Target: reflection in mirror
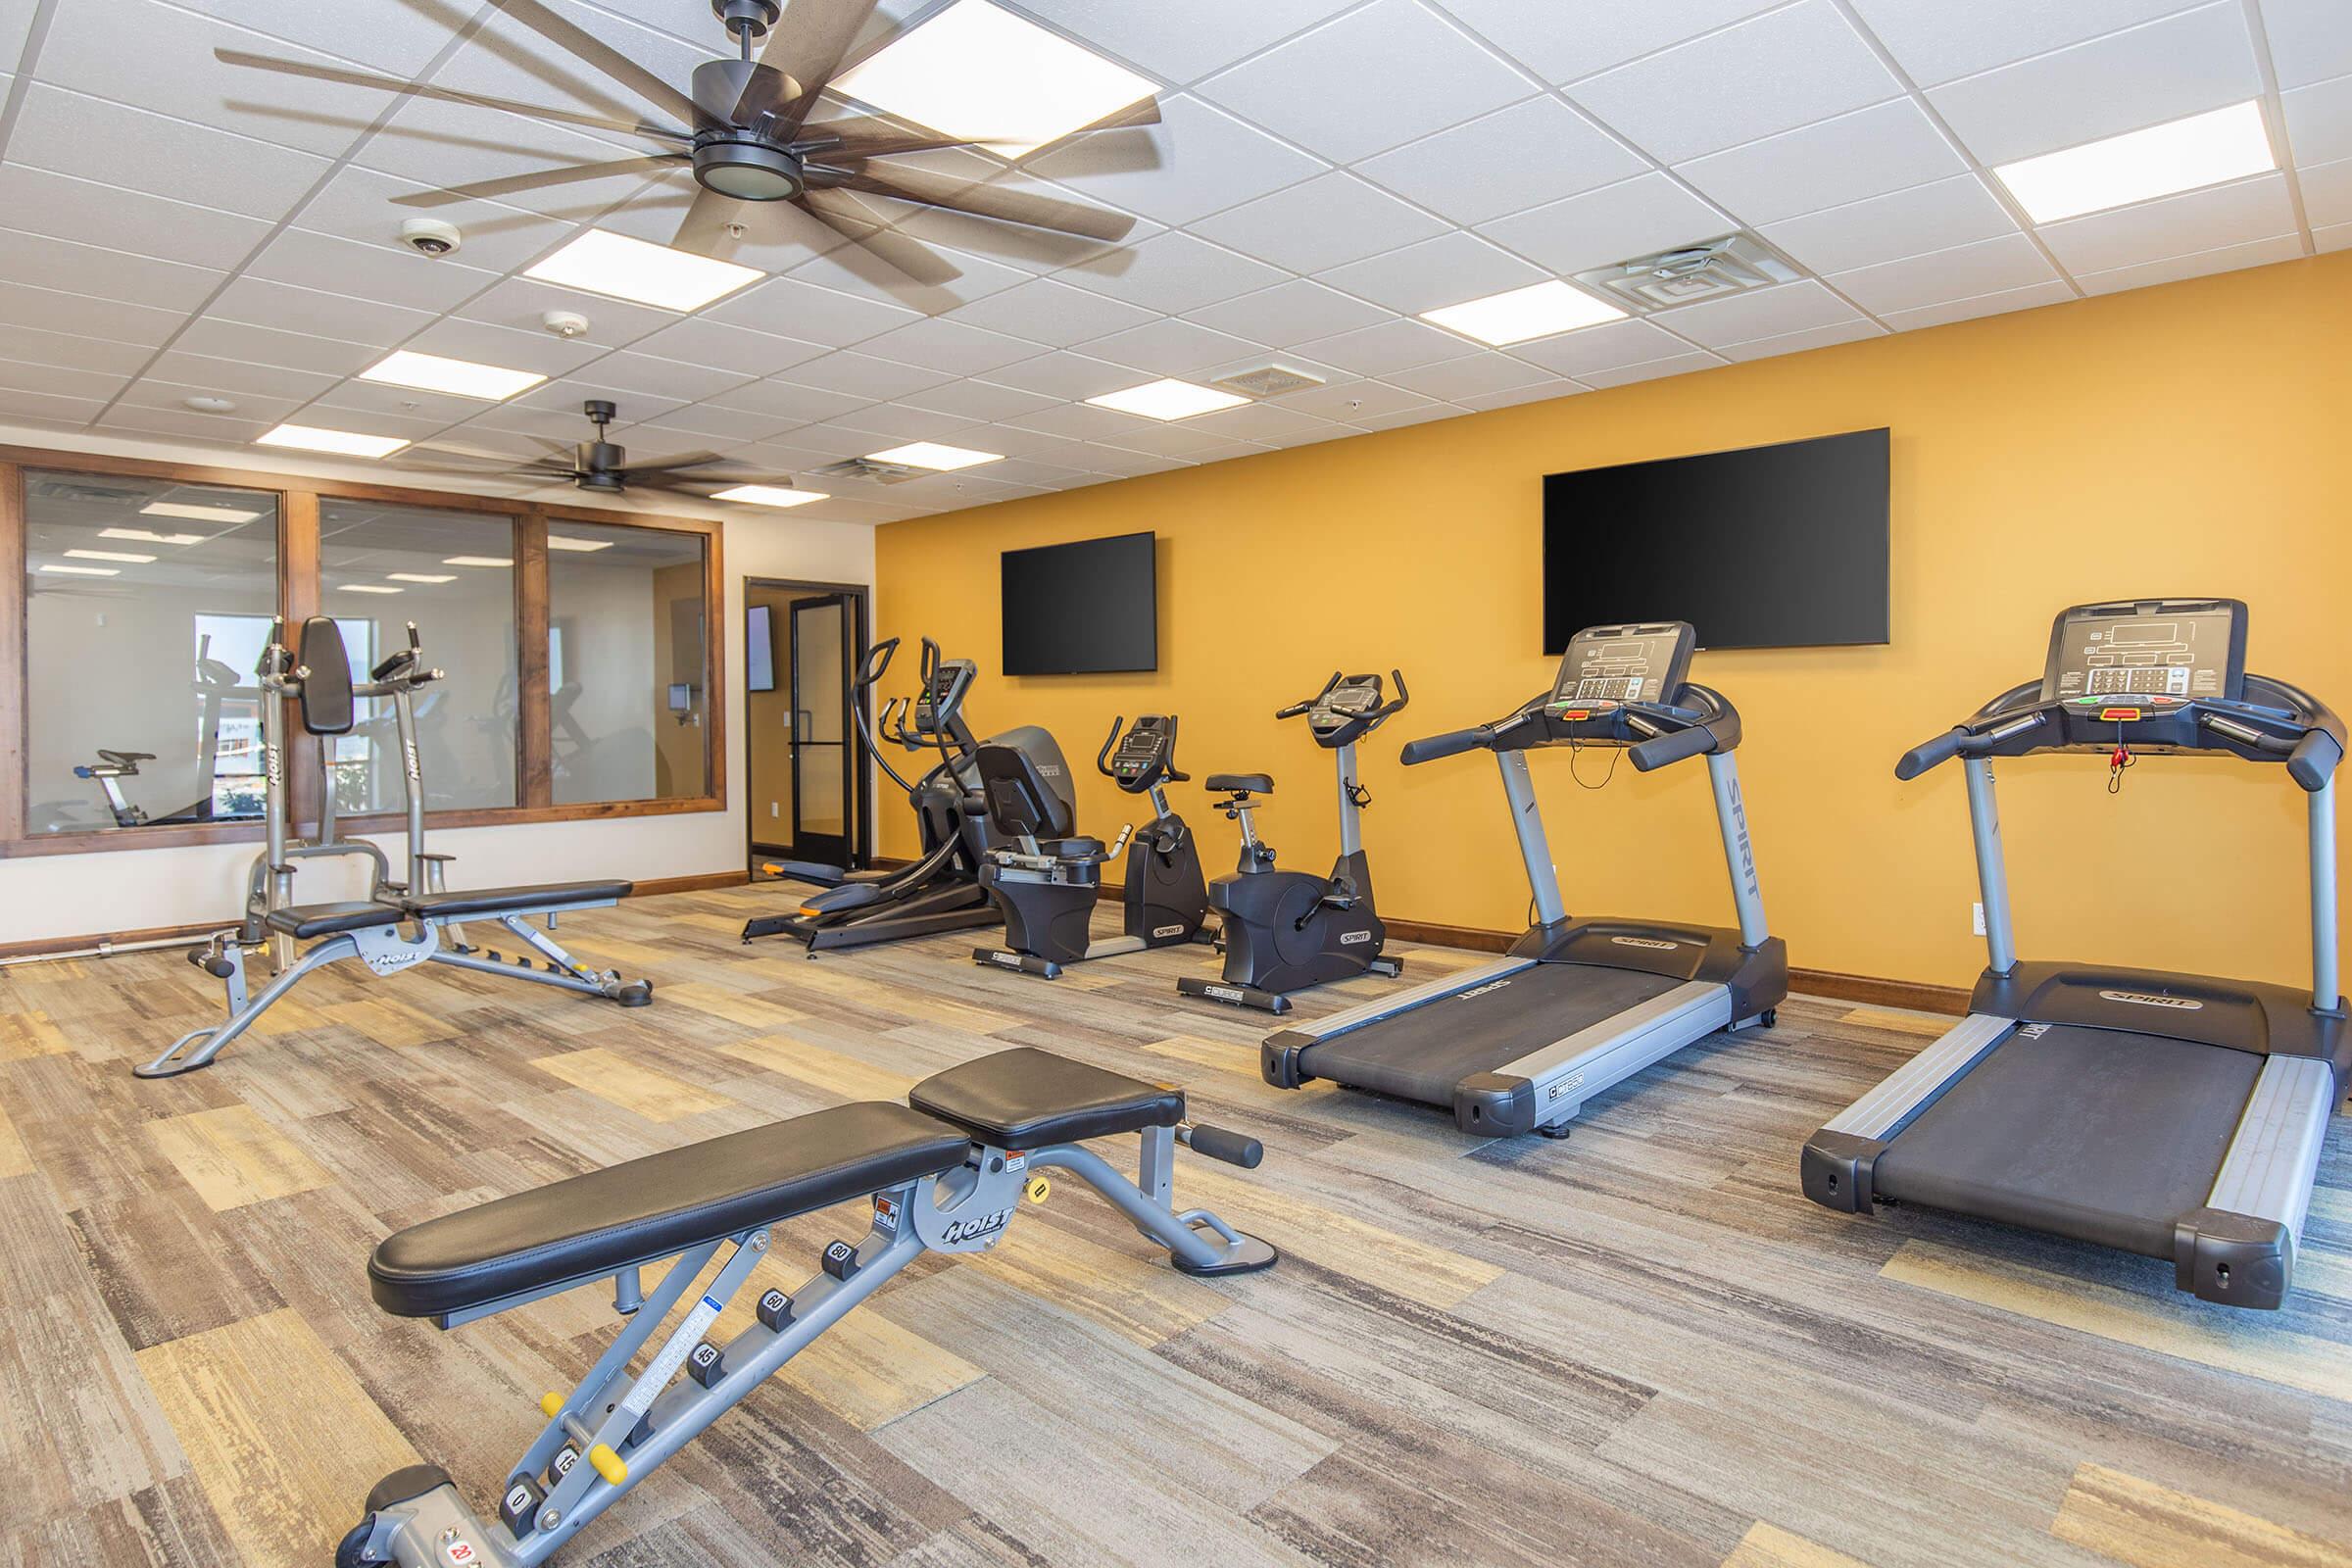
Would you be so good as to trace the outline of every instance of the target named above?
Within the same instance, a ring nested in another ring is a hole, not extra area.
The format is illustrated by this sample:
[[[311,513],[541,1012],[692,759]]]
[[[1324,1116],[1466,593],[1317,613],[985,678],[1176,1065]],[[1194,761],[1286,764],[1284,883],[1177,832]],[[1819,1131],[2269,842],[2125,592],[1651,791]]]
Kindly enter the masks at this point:
[[[257,819],[263,810],[258,694],[253,674],[277,607],[277,497],[270,493],[141,478],[29,469],[25,474],[26,757],[28,834],[48,834]]]
[[[407,623],[419,627],[426,663],[445,673],[416,695],[419,761],[428,811],[518,805],[514,522],[497,514],[321,498],[319,513],[322,605],[341,628],[356,681],[366,681],[377,661],[405,646]],[[405,805],[394,707],[387,699],[362,701],[353,732],[331,741],[338,809],[354,814],[401,810]]]
[[[555,521],[548,526],[549,679],[554,802],[558,805],[701,797],[709,793],[709,694],[706,688],[706,566],[703,535],[650,528]]]

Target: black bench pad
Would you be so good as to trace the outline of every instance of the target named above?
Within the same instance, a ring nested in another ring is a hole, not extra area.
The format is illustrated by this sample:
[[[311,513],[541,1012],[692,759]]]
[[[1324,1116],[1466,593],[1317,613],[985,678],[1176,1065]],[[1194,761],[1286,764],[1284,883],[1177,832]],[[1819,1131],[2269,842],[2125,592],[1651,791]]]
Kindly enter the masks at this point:
[[[1205,781],[1204,786],[1207,791],[1220,793],[1241,792],[1270,794],[1273,790],[1273,782],[1269,775],[1262,773],[1243,774],[1222,773],[1210,775]]]
[[[631,895],[634,883],[624,880],[579,882],[461,891],[404,897],[403,906],[416,916],[444,920],[475,915],[491,916],[531,912],[552,906],[617,902]]]
[[[413,1226],[381,1241],[368,1262],[371,1295],[382,1309],[408,1318],[437,1316],[660,1258],[700,1244],[850,1200],[957,1166],[970,1152],[964,1134],[903,1105],[859,1102],[706,1141],[561,1181]]]
[[[1019,1150],[1171,1125],[1183,1121],[1185,1104],[1181,1090],[1160,1087],[1028,1047],[1001,1052],[938,1073],[914,1086],[907,1098],[915,1109],[961,1128],[995,1147]]]
[[[408,917],[401,906],[365,901],[345,901],[284,907],[268,913],[267,924],[274,930],[301,941],[374,927],[396,925]]]

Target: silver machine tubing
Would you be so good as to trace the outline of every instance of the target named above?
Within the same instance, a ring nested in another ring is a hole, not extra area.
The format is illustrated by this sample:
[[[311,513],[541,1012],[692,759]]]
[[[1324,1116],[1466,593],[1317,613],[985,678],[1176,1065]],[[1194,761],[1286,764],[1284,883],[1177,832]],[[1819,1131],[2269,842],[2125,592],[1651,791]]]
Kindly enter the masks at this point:
[[[2335,779],[2332,775],[2308,797],[2311,922],[2313,949],[2313,1008],[2325,1012],[2333,1012],[2342,1001],[2338,963],[2339,937],[2337,892],[2336,823],[2334,804]]]
[[[1989,759],[1968,757],[1963,762],[1981,895],[1984,907],[1984,921],[1989,969],[1995,974],[2006,975],[2016,966],[2016,947],[1992,769]]]
[[[1770,937],[1735,754],[1720,751],[1704,756],[1743,948],[1752,951],[1761,947]]]
[[[1566,918],[1566,909],[1524,750],[1496,751],[1495,755],[1506,799],[1537,911],[1537,924],[1549,927]]]
[[[1350,741],[1337,749],[1338,811],[1340,855],[1343,858],[1352,857],[1361,851],[1360,812],[1355,800],[1357,753],[1356,742]]]

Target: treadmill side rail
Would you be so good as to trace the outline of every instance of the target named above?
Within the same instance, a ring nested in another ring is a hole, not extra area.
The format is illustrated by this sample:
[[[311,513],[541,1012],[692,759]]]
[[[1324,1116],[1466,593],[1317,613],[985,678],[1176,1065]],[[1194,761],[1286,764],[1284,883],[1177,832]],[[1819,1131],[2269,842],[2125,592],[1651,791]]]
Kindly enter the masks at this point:
[[[2017,1019],[1973,1012],[1819,1130],[1805,1143],[1800,1157],[1800,1184],[1806,1196],[1822,1205],[1844,1212],[1870,1213],[1875,1200],[1872,1178],[1873,1163],[1896,1133],[1982,1061],[2017,1028]]]
[[[1457,1127],[1465,1133],[1490,1137],[1515,1135],[1572,1120],[1587,1099],[1734,1021],[1731,991],[1717,982],[1690,980],[1495,1069],[1464,1078],[1454,1089],[1453,1106]]]
[[[2205,1207],[2182,1217],[2175,1230],[2176,1284],[2204,1299],[2246,1307],[2277,1308],[2291,1285],[2294,1254],[2311,1198],[2319,1156],[2334,1096],[2334,1079],[2329,1063],[2312,1057],[2270,1056],[2244,1108]]]

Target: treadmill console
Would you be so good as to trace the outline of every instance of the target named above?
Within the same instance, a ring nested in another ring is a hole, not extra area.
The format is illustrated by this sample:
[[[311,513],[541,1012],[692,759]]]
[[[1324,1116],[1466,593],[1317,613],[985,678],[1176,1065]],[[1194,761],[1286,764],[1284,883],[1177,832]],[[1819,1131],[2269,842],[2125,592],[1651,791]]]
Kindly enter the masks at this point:
[[[2161,708],[2193,701],[2242,701],[2247,608],[2238,601],[2175,599],[2113,602],[2069,608],[2054,622],[2040,699],[2089,707],[2103,703]]]
[[[1678,706],[1695,642],[1694,628],[1683,621],[1590,627],[1573,636],[1561,662],[1545,710],[1554,718],[1611,709],[1627,703]]]
[[[916,698],[911,726],[916,733],[934,734],[957,712],[977,674],[977,663],[967,660],[943,660]]]

